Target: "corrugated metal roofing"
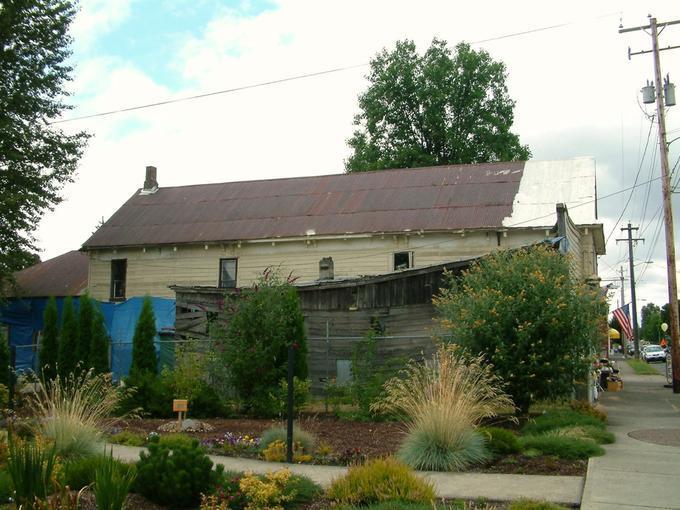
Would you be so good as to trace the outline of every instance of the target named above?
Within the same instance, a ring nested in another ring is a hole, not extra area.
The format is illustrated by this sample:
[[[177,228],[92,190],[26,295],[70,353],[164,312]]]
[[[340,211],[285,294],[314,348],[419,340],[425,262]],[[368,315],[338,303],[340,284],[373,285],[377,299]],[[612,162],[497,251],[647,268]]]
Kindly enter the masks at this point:
[[[77,296],[86,288],[88,276],[88,256],[80,251],[71,251],[64,254],[37,264],[15,273],[16,285],[15,297]]]
[[[523,172],[525,162],[510,162],[379,171],[375,172],[160,188],[155,194],[143,195],[137,192],[82,246],[86,249],[124,246],[265,239],[304,236],[312,230],[316,236],[362,233],[490,228],[502,226],[504,218],[510,216]]]

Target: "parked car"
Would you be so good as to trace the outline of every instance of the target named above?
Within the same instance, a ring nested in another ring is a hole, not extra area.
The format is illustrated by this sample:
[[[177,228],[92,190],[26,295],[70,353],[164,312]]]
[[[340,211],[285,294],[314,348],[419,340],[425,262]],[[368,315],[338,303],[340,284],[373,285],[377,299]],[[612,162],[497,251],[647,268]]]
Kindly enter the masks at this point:
[[[658,361],[665,361],[666,357],[666,353],[664,349],[660,345],[656,345],[652,344],[647,346],[641,351],[643,359],[647,362]]]

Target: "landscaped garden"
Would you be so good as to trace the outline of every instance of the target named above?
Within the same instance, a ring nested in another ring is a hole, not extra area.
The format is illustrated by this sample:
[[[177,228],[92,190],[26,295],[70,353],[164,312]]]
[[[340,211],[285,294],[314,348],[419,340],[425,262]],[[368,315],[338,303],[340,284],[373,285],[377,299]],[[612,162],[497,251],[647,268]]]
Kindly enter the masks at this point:
[[[477,265],[436,299],[442,334],[457,341],[437,340],[437,353],[425,360],[379,360],[374,331],[355,346],[351,382],[343,387],[328,383],[323,396],[312,398],[307,374],[304,326],[293,286],[268,272],[251,291],[230,297],[231,320],[215,328],[213,349],[179,349],[173,369],[159,369],[153,342],[156,331],[150,303],[145,303],[136,328],[130,374],[120,386],[102,371],[98,355],[107,348],[96,309],[68,315],[57,328],[55,315],[46,318],[52,340],[43,343],[42,359],[59,359],[59,349],[68,341],[74,352],[89,352],[65,374],[63,367],[42,366],[39,379],[24,375],[15,386],[14,412],[5,413],[6,430],[0,431],[0,499],[14,498],[15,508],[58,509],[178,508],[271,510],[301,508],[439,509],[555,508],[547,504],[455,501],[437,502],[432,485],[417,476],[416,471],[584,475],[588,457],[604,454],[602,445],[614,441],[601,411],[571,396],[584,382],[598,338],[596,323],[602,308],[594,292],[570,282],[566,259],[548,249],[501,253]],[[286,457],[286,364],[291,348],[296,358],[293,392],[295,397],[294,463],[351,466],[348,473],[323,490],[307,478],[292,474],[284,465],[267,475],[223,472],[206,454],[225,455],[283,462]],[[134,465],[113,459],[105,446],[107,442],[146,447]],[[176,431],[172,413],[172,399],[187,399],[191,419],[182,422],[183,432]],[[0,374],[0,384],[10,385],[9,374]],[[84,333],[72,333],[76,323]]]

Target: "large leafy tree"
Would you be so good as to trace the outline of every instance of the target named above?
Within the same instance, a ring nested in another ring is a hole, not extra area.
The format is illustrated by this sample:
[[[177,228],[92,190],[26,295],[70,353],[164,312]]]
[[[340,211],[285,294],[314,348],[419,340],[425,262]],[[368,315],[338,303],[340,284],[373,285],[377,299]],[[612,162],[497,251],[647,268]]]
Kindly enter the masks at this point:
[[[510,131],[513,121],[514,102],[508,95],[505,64],[492,59],[484,50],[474,51],[467,43],[459,43],[452,52],[445,41],[434,39],[429,49],[422,56],[418,54],[414,42],[407,40],[398,42],[393,50],[384,49],[371,61],[368,79],[371,85],[359,98],[360,114],[356,116],[354,123],[358,128],[348,142],[353,151],[346,163],[346,170],[350,172],[449,164],[460,164],[528,159],[531,154],[527,146],[521,145],[518,136]]]
[[[453,340],[460,343],[474,355],[483,354],[506,384],[506,390],[512,397],[520,413],[526,416],[533,401],[545,399],[556,399],[570,396],[576,383],[585,377],[592,356],[597,350],[606,331],[606,304],[597,291],[576,282],[570,277],[567,258],[547,247],[535,247],[529,249],[497,252],[482,259],[459,279],[451,278],[450,285],[435,300],[443,328],[450,333]]]
[[[640,338],[652,343],[658,343],[662,334],[661,326],[662,322],[661,308],[653,303],[650,303],[642,307],[641,312],[641,317]]]
[[[67,0],[5,0],[0,3],[0,190],[0,283],[9,280],[13,272],[31,264],[35,256],[31,254],[35,249],[33,232],[44,212],[51,209],[62,200],[59,193],[63,185],[72,180],[87,139],[86,133],[67,134],[49,124],[69,108],[63,101],[67,94],[64,88],[66,82],[71,79],[72,68],[65,62],[70,55],[68,30],[76,13],[75,3]]]

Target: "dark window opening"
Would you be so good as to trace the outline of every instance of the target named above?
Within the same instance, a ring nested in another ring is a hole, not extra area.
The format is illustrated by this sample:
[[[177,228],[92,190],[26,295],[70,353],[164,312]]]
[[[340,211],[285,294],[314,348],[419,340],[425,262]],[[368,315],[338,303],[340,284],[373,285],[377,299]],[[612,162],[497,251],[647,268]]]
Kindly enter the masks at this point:
[[[111,261],[111,279],[110,300],[112,301],[125,300],[126,284],[127,259],[117,259]]]
[[[393,270],[399,270],[408,269],[413,267],[413,251],[408,251],[406,252],[398,252],[394,253],[394,263]]]
[[[236,288],[237,278],[237,259],[220,259],[219,284],[219,288]]]

